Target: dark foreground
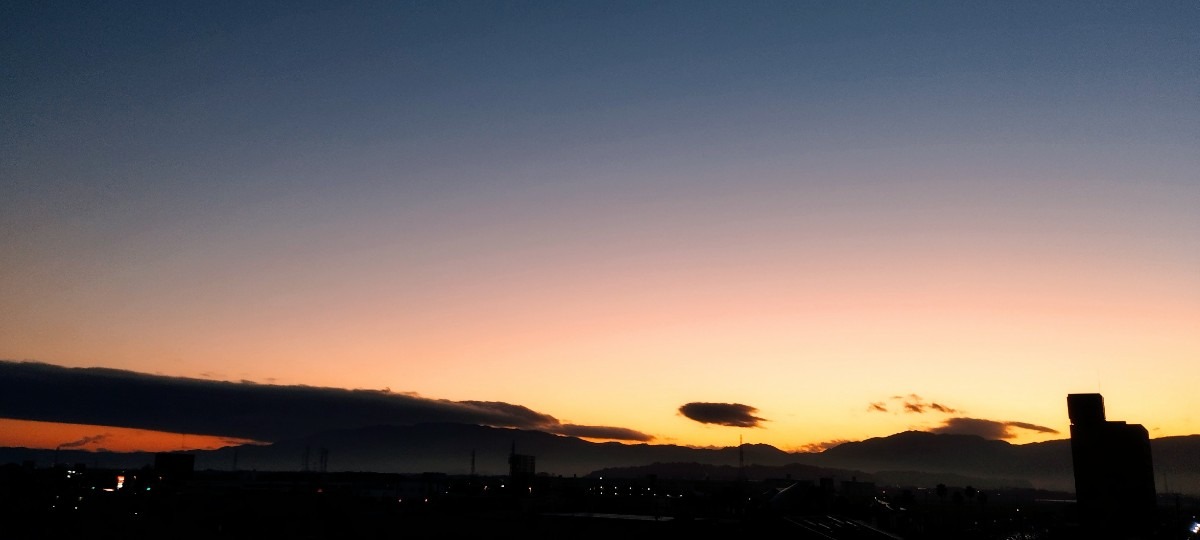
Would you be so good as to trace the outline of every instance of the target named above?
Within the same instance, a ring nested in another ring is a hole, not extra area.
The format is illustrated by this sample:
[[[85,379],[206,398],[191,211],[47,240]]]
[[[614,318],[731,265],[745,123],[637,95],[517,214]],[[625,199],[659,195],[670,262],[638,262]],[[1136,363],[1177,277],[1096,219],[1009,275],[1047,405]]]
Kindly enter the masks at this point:
[[[269,473],[203,471],[172,477],[148,469],[127,471],[59,467],[38,469],[25,464],[0,467],[0,538],[201,539],[280,538],[284,539],[617,538],[739,538],[961,540],[1123,538],[1193,539],[1198,504],[1194,498],[1164,497],[1156,520],[1126,535],[1078,521],[1071,495],[1030,490],[977,491],[967,486],[914,486],[878,487],[864,482],[821,480],[736,481],[573,478],[541,476],[525,478],[357,473]]]

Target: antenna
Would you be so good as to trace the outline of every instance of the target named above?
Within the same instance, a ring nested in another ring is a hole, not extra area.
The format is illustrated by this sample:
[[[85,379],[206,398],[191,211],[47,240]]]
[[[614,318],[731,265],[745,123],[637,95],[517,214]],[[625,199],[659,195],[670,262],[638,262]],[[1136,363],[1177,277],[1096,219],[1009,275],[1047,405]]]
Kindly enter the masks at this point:
[[[745,480],[744,461],[744,446],[743,439],[741,434],[739,434],[738,459],[738,474],[739,480]]]

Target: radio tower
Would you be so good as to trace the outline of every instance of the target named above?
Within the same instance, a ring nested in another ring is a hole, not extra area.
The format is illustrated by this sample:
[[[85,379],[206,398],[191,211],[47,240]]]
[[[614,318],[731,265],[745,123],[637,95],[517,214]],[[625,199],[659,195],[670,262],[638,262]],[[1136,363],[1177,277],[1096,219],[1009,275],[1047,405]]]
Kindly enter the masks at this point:
[[[746,479],[744,467],[744,445],[741,433],[739,435],[738,458],[738,476],[739,480],[744,480]]]

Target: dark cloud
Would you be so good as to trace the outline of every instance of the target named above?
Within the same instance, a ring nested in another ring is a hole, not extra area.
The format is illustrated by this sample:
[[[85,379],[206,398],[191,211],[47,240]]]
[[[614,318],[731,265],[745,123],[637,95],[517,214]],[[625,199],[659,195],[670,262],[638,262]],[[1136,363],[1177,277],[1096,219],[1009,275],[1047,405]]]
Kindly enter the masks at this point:
[[[943,425],[929,430],[934,433],[962,434],[975,435],[988,439],[1013,439],[1017,434],[1013,432],[1011,428],[1018,428],[1045,433],[1058,434],[1057,430],[1024,422],[1002,421],[963,417],[948,418]]]
[[[758,427],[759,423],[767,420],[754,416],[758,409],[748,405],[733,403],[714,403],[694,402],[683,405],[678,410],[684,416],[697,422],[737,427]]]
[[[552,416],[509,403],[476,401],[459,402],[425,398],[413,394],[371,390],[355,390],[291,385],[285,386],[170,377],[103,368],[68,368],[39,363],[0,361],[0,418],[117,426],[185,433],[216,435],[274,442],[330,429],[437,422],[453,422],[538,430],[564,435],[591,433],[586,437],[641,441],[653,440],[652,436],[626,428],[564,424]]]
[[[890,400],[899,402],[900,410],[906,413],[923,414],[929,411],[935,411],[947,414],[952,414],[960,411],[940,403],[934,402],[927,402],[920,396],[914,393],[906,395],[894,395],[890,397]],[[870,403],[868,407],[868,412],[888,412],[889,408],[884,401]]]
[[[812,443],[799,447],[796,451],[808,453],[819,453],[829,449],[852,441],[845,439],[835,439],[816,443]]]
[[[563,424],[553,416],[537,412],[523,406],[502,402],[462,401],[458,403],[475,407],[482,411],[499,413],[519,419],[527,425],[536,429],[564,435],[586,438],[599,439],[628,440],[645,442],[653,440],[652,436],[633,430],[625,428],[604,426],[591,426],[571,424]]]
[[[653,440],[653,437],[630,429],[617,427],[592,426],[569,424],[561,424],[555,432],[559,434],[583,438],[596,439],[625,440],[647,442]]]
[[[958,412],[957,410],[947,406],[942,405],[938,403],[934,402],[929,405],[929,408],[943,413],[952,414]]]
[[[462,401],[458,403],[472,407],[484,414],[496,414],[514,419],[521,424],[528,426],[541,426],[546,427],[559,425],[559,421],[554,417],[550,415],[536,412],[524,406],[502,402],[486,401]]]
[[[108,437],[108,434],[102,434],[98,435],[84,437],[78,440],[64,443],[57,446],[60,448],[73,448],[85,446],[89,444],[98,443],[102,441]]]
[[[1058,434],[1058,431],[1048,427],[1022,422],[1011,421],[1013,422],[1005,422],[1009,426],[1043,433]]]

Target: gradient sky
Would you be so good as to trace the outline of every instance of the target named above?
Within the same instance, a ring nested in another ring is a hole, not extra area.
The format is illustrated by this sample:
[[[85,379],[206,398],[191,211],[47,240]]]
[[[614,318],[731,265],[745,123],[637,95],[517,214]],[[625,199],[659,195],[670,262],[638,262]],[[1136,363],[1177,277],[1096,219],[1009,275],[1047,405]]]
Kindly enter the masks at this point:
[[[739,438],[789,449],[939,426],[956,417],[1027,423],[1064,432],[1015,431],[1014,443],[1066,437],[1066,393],[1103,392],[1111,418],[1146,424],[1153,437],[1200,433],[1200,31],[1200,3],[1192,2],[175,2],[6,2],[0,17],[0,359],[115,368],[171,376],[413,392],[430,398],[512,402],[574,424],[624,426],[676,444],[731,445]],[[765,421],[756,429],[700,424],[677,412],[688,402],[746,403]],[[956,410],[905,414],[902,395]]]

